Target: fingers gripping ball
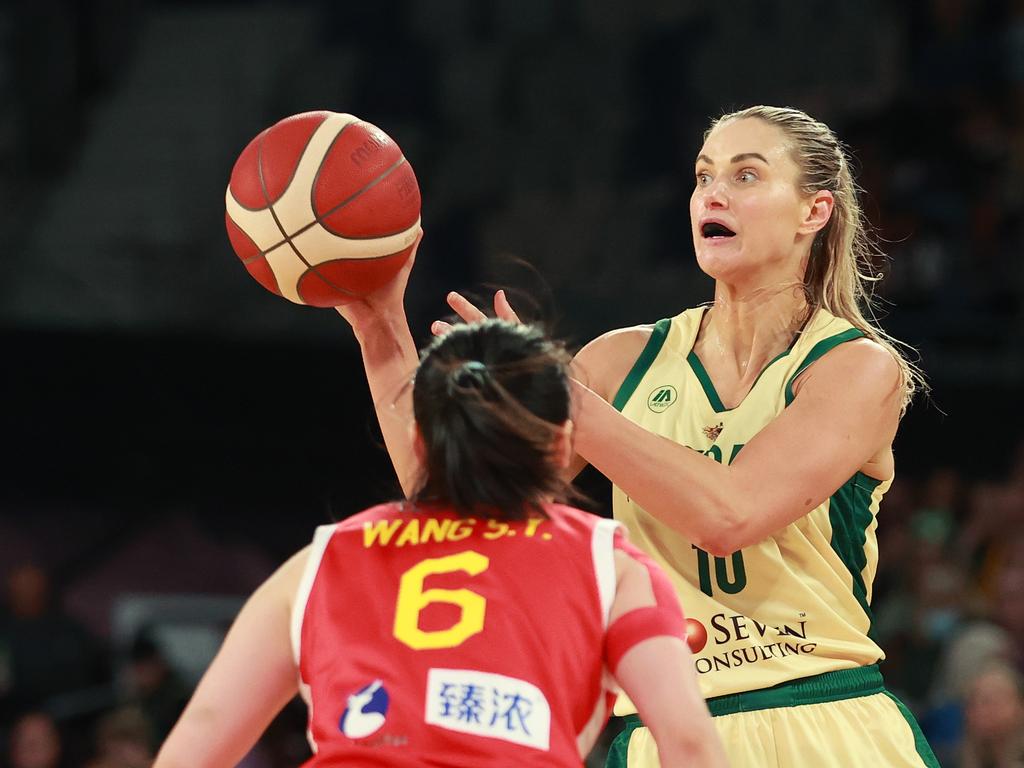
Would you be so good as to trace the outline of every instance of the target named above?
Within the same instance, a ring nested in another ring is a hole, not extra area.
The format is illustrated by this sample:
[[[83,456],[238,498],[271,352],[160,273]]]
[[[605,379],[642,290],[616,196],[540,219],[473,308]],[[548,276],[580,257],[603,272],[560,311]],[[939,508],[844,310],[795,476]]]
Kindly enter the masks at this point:
[[[358,299],[389,282],[411,255],[419,228],[421,199],[416,177],[398,145],[380,129],[349,114],[318,111],[291,115],[263,131],[248,144],[235,163],[226,194],[226,225],[231,245],[249,273],[265,288],[294,302],[320,307],[339,306]]]

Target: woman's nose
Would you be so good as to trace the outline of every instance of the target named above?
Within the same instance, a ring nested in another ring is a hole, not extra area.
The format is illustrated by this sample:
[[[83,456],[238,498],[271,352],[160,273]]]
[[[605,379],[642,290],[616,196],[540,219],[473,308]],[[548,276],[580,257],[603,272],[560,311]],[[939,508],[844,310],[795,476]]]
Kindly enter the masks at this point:
[[[706,207],[715,209],[719,209],[728,207],[728,198],[724,184],[717,180],[714,180],[700,190],[700,195],[703,202]]]

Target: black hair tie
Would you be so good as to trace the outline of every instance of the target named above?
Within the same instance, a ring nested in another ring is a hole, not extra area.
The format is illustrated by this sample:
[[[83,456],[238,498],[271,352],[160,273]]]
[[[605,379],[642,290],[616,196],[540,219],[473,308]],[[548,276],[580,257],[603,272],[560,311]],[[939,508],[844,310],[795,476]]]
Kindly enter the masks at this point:
[[[472,388],[480,390],[484,389],[489,378],[489,373],[485,364],[476,360],[468,360],[452,370],[449,375],[448,384],[449,395],[454,394],[455,388],[464,389]]]

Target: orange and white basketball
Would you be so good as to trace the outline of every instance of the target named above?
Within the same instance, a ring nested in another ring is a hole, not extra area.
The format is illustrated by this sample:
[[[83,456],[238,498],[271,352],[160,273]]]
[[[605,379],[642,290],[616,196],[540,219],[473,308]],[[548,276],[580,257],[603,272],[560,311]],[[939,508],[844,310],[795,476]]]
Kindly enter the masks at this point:
[[[338,306],[357,300],[391,280],[410,256],[419,230],[421,198],[415,174],[397,144],[380,129],[349,114],[318,111],[291,115],[263,131],[249,143],[235,162],[226,194],[226,225],[231,245],[249,273],[265,288],[293,302],[321,307]]]

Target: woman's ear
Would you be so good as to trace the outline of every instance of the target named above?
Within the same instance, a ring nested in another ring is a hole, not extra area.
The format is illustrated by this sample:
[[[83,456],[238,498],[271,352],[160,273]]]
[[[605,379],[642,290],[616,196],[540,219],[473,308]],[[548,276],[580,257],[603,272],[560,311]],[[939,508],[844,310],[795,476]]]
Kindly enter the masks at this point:
[[[825,227],[831,218],[835,202],[833,192],[826,190],[820,190],[811,196],[808,211],[799,229],[800,233],[812,235]]]
[[[558,430],[553,441],[552,450],[552,455],[557,466],[563,469],[568,468],[571,464],[574,453],[573,445],[574,447],[573,436],[574,424],[571,419],[567,419]]]

